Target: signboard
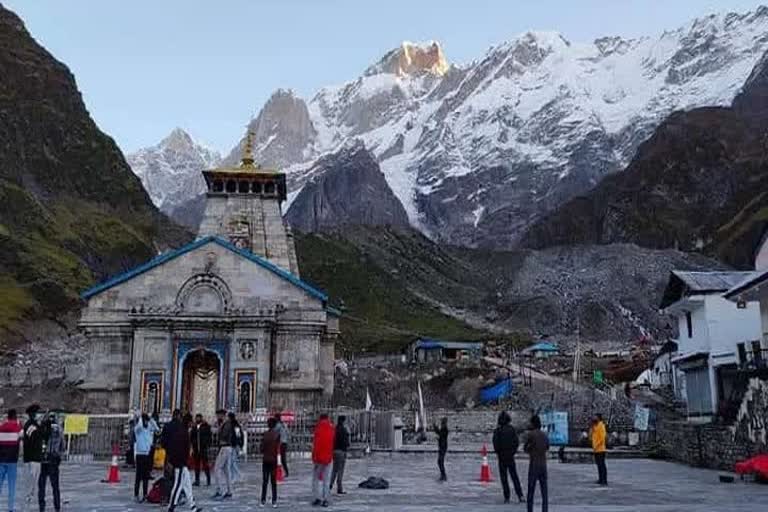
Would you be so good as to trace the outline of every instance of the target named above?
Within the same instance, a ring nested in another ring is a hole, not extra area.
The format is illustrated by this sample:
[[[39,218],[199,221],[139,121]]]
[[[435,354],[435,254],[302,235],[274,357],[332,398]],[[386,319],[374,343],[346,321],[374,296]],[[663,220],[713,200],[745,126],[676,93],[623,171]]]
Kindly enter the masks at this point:
[[[546,432],[547,434],[550,445],[567,445],[569,440],[568,425],[568,413],[563,411],[554,411],[540,414],[542,424],[542,430]]]
[[[648,431],[650,413],[650,409],[642,407],[637,405],[635,409],[634,418],[634,426],[635,430],[642,431]]]
[[[604,381],[604,375],[602,370],[594,370],[593,375],[593,383],[598,384],[602,384]]]
[[[65,417],[64,432],[65,435],[84,435],[88,433],[89,425],[89,416],[80,414],[70,414]]]

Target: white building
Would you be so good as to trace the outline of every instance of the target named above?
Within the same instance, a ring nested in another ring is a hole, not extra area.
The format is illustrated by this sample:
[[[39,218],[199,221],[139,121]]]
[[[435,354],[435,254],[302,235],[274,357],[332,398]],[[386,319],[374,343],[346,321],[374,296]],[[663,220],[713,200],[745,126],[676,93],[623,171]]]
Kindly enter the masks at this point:
[[[733,391],[733,385],[740,367],[743,352],[761,339],[760,306],[756,300],[736,304],[726,299],[722,294],[752,276],[753,272],[695,272],[673,271],[665,291],[661,305],[662,312],[678,318],[678,339],[672,340],[678,344],[678,354],[671,361],[685,376],[685,392],[689,419],[702,420],[710,419],[718,412],[720,404],[728,400]]]
[[[755,272],[724,294],[726,298],[740,305],[754,301],[759,301],[761,316],[761,335],[759,341],[745,347],[742,359],[744,366],[762,369],[767,366],[766,361],[768,357],[768,322],[768,231],[755,254]]]

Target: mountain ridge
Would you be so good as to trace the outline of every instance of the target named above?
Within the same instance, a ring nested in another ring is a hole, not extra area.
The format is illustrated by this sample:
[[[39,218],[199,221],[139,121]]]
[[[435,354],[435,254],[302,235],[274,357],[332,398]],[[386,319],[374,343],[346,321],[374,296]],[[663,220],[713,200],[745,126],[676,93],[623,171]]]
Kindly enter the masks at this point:
[[[317,159],[334,152],[349,140],[358,139],[375,155],[388,184],[407,212],[412,225],[437,241],[468,246],[503,249],[516,246],[527,227],[573,197],[588,191],[605,177],[626,167],[637,148],[666,116],[675,110],[730,104],[761,53],[768,49],[768,8],[762,7],[746,13],[727,13],[702,17],[659,35],[629,39],[616,36],[600,37],[588,43],[571,42],[557,32],[531,31],[492,47],[483,55],[466,64],[450,64],[437,43],[438,55],[427,61],[426,69],[436,62],[440,72],[403,73],[389,64],[405,60],[403,45],[391,50],[353,79],[336,86],[324,87],[305,100],[284,89],[271,96],[248,128],[255,133],[255,156],[264,166],[278,166],[287,173],[289,189],[295,196],[307,181],[307,174]],[[241,139],[225,160],[234,160],[240,153]],[[433,42],[418,46],[423,54],[430,53]]]
[[[187,240],[190,235],[171,222],[154,207],[139,180],[131,170],[113,139],[101,131],[90,116],[70,70],[33,39],[18,16],[0,5],[0,69],[4,70],[0,84],[0,292],[0,330],[5,341],[29,336],[47,322],[60,323],[62,312],[71,311],[79,303],[78,293],[95,280],[119,272],[151,257],[161,250]]]
[[[536,249],[567,244],[605,244],[629,242],[656,249],[677,248],[688,251],[700,251],[740,268],[750,269],[768,230],[768,156],[764,140],[768,130],[768,51],[747,78],[744,86],[729,107],[708,107],[676,112],[669,116],[640,147],[635,158],[624,172],[608,177],[590,192],[567,202],[531,226],[523,238],[523,244]]]

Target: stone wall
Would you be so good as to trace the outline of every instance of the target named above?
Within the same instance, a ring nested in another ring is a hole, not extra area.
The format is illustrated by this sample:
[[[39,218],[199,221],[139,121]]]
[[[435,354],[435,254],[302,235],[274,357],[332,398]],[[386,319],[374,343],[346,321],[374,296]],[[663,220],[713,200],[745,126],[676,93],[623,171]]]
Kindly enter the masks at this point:
[[[685,421],[675,420],[661,417],[657,423],[657,449],[660,456],[696,466],[717,469],[732,470],[735,463],[761,453],[768,451],[768,388],[768,381],[754,378],[750,382],[738,414],[736,422],[732,425],[710,424],[696,424]]]

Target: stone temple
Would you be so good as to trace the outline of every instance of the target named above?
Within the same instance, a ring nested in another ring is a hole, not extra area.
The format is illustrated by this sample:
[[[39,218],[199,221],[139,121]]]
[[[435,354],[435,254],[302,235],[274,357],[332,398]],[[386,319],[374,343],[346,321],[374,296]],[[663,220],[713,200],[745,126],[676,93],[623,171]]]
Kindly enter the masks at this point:
[[[281,206],[287,195],[285,175],[253,164],[249,135],[240,166],[203,171],[207,186],[206,208],[196,241],[164,254],[92,288],[81,294],[86,303],[79,325],[88,339],[90,354],[86,380],[83,385],[91,412],[124,412],[130,410],[165,413],[176,408],[211,417],[219,407],[244,413],[263,407],[297,409],[318,406],[333,392],[334,346],[339,333],[339,312],[329,307],[326,294],[300,279],[293,237],[282,215]]]

